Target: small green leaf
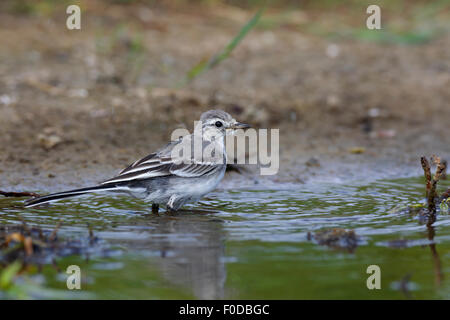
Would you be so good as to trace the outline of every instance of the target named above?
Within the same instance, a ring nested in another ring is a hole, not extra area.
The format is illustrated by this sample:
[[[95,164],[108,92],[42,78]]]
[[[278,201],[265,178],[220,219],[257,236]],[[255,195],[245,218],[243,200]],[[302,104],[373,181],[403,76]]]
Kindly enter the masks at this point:
[[[4,289],[11,285],[13,279],[21,269],[21,263],[16,261],[5,268],[0,275],[0,288]]]
[[[178,87],[181,87],[185,85],[201,74],[213,68],[230,56],[230,55],[233,50],[241,41],[247,34],[250,30],[254,28],[258,22],[263,12],[264,12],[265,6],[262,6],[258,11],[240,30],[238,34],[234,37],[226,47],[221,51],[208,60],[203,59],[192,68],[188,72],[184,80],[178,84]]]

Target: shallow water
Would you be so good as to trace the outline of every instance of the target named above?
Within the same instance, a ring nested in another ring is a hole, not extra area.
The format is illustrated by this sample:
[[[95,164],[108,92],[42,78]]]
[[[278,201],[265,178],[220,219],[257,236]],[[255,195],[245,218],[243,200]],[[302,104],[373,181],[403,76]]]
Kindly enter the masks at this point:
[[[55,204],[48,208],[24,209],[10,207],[19,200],[0,199],[0,223],[20,223],[21,218],[30,224],[52,229],[61,218],[64,224],[58,233],[60,237],[75,238],[88,233],[88,224],[92,227],[96,236],[112,249],[108,256],[92,254],[87,257],[74,256],[56,259],[61,272],[50,266],[44,267],[42,273],[33,273],[26,281],[27,297],[151,299],[218,298],[243,299],[334,299],[425,298],[450,299],[450,285],[447,278],[450,271],[450,215],[439,215],[432,229],[420,224],[417,218],[393,211],[397,207],[422,202],[424,197],[423,177],[394,180],[385,180],[367,184],[307,184],[280,190],[217,190],[200,204],[186,207],[187,211],[171,215],[152,215],[150,209],[140,201],[128,198],[111,198],[92,196],[65,202],[65,206]],[[358,247],[353,251],[322,246],[308,240],[307,234],[326,228],[339,228],[354,229],[359,238]],[[82,291],[67,291],[65,269],[72,264],[80,265],[82,274]],[[369,275],[365,272],[369,265],[378,265],[381,269],[381,290],[369,290],[365,284]],[[212,214],[198,210],[214,210]],[[441,188],[450,186],[446,181]]]

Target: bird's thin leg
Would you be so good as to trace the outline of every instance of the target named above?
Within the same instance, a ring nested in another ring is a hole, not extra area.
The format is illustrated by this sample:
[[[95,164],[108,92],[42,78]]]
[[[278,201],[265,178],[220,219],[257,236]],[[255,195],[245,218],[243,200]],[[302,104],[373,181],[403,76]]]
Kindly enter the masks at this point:
[[[158,214],[159,210],[159,204],[153,203],[152,206],[152,213],[154,214]]]
[[[174,204],[177,197],[176,195],[172,195],[169,200],[166,206],[167,210],[167,213],[170,214],[175,212],[177,210],[175,209],[174,208]]]

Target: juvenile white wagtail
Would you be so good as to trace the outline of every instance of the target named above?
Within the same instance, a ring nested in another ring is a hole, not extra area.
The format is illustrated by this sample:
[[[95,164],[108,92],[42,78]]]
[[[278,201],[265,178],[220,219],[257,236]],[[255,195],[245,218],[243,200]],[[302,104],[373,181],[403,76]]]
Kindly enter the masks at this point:
[[[159,150],[133,163],[122,171],[116,176],[103,182],[97,186],[72,190],[31,199],[25,202],[26,208],[66,198],[94,192],[109,192],[130,195],[143,200],[152,204],[152,211],[157,212],[160,204],[166,206],[169,211],[177,210],[188,202],[195,202],[215,188],[223,177],[226,169],[227,159],[224,140],[228,130],[232,132],[236,129],[246,129],[249,125],[238,122],[227,113],[220,110],[211,110],[202,114],[200,121],[193,134],[187,135],[171,142]],[[194,149],[196,141],[200,141],[200,154],[196,153]]]

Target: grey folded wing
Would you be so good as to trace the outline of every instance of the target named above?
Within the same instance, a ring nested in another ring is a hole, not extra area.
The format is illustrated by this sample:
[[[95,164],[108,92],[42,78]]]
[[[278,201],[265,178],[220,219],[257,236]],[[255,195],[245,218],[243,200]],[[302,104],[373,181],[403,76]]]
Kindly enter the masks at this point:
[[[225,165],[212,162],[202,162],[191,159],[185,163],[178,163],[173,160],[170,154],[171,147],[178,142],[171,142],[167,146],[157,153],[153,153],[135,162],[123,170],[116,176],[101,183],[102,184],[106,184],[147,179],[157,177],[174,175],[181,177],[196,177],[205,176],[211,174]]]

